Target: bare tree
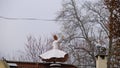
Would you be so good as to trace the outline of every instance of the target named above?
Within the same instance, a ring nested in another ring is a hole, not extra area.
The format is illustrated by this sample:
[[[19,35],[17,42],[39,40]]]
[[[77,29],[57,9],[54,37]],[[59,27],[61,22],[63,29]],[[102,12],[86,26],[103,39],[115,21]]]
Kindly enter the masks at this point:
[[[40,61],[40,59],[39,55],[46,51],[50,49],[52,47],[50,46],[52,41],[53,40],[47,39],[42,40],[41,37],[38,39],[32,36],[28,36],[30,37],[27,37],[27,42],[25,48],[25,52],[21,52],[23,53],[20,55],[19,60],[25,60],[23,61],[27,60],[25,61],[31,61],[36,62]]]
[[[109,24],[109,46],[108,61],[108,68],[115,68],[113,67],[119,68],[120,66],[120,0],[104,0],[105,4],[107,7],[107,8],[109,11],[110,12],[109,19],[108,24],[109,22],[108,26]]]
[[[77,60],[75,60],[79,62],[78,64],[79,68],[81,65],[79,65],[80,63],[80,54],[84,52],[74,52],[74,48],[79,50],[79,49],[84,51],[85,52],[84,54],[88,53],[86,54],[88,55],[87,58],[89,57],[91,58],[93,63],[93,67],[95,67],[94,63],[95,64],[96,63],[95,58],[94,51],[95,53],[94,49],[94,45],[95,46],[93,42],[93,40],[96,38],[92,37],[92,34],[94,34],[91,29],[92,29],[92,25],[94,25],[94,24],[90,22],[90,19],[87,14],[87,17],[85,14],[83,17],[82,12],[80,7],[79,9],[79,6],[75,3],[78,3],[74,1],[76,0],[71,0],[64,2],[63,7],[63,9],[58,16],[58,18],[56,19],[63,20],[63,23],[62,24],[64,29],[62,30],[64,31],[66,35],[70,36],[71,37],[67,38],[70,44],[73,45],[73,50],[71,47],[72,51],[72,52],[76,53]],[[83,41],[85,42],[83,46],[80,45],[80,41],[81,42]],[[73,44],[73,40],[77,41],[78,42],[76,46],[74,42]],[[86,55],[81,55],[84,56]],[[75,40],[76,39],[78,40]],[[86,60],[87,62],[87,59]]]
[[[64,0],[63,4],[63,8],[60,12],[57,18],[57,20],[59,20],[62,25],[62,31],[65,36],[68,37],[66,40],[68,44],[68,48],[71,50],[69,50],[72,56],[71,62],[77,64],[78,67],[86,68],[87,67],[85,66],[94,68],[96,63],[95,56],[95,42],[97,42],[97,40],[100,40],[102,46],[103,45],[107,44],[105,42],[109,40],[105,38],[108,38],[108,27],[106,21],[108,21],[108,15],[109,17],[108,9],[107,11],[103,1],[100,1],[96,3],[88,2],[87,2],[81,6],[79,0]],[[76,62],[78,63],[75,63]]]

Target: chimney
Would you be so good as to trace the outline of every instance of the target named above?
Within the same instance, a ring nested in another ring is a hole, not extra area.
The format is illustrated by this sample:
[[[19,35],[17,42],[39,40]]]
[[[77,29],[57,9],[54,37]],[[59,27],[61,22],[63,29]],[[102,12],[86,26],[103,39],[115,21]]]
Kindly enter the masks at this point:
[[[107,68],[107,61],[106,48],[99,45],[98,47],[97,45],[96,52],[96,57],[95,55],[96,59],[96,68]]]
[[[96,68],[107,68],[107,56],[105,55],[97,55],[96,58]]]

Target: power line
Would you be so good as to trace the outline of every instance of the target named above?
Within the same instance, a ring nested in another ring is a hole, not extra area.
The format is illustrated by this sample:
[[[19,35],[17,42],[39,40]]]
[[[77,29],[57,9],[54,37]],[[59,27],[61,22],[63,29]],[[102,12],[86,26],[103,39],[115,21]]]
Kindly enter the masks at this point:
[[[69,20],[61,20],[49,19],[45,19],[33,18],[16,18],[8,17],[0,16],[0,19],[13,20],[34,20],[47,21],[71,21]]]
[[[14,18],[8,17],[0,16],[0,19],[13,20],[34,20],[47,21],[58,21],[54,19],[45,19],[33,18]]]

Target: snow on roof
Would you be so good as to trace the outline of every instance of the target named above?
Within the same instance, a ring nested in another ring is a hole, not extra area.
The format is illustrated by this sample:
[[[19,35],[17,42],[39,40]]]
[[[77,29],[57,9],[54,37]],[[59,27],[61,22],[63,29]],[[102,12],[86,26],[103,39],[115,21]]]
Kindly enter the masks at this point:
[[[6,63],[10,66],[17,66],[17,64],[15,63]]]
[[[51,68],[53,66],[61,66],[61,64],[54,63],[56,64],[50,64]]]

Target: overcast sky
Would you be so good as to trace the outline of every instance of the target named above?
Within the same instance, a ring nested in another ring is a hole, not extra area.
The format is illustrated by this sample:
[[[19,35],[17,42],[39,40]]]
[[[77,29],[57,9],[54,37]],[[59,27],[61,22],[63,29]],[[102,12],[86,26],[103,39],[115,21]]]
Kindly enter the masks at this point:
[[[19,52],[19,51],[23,51],[25,46],[27,36],[31,36],[30,35],[37,37],[36,38],[40,36],[44,37],[48,37],[52,35],[51,34],[58,32],[60,32],[60,25],[59,25],[53,21],[49,21],[33,20],[15,20],[1,19],[0,17],[0,55],[2,54],[4,56],[12,56]],[[56,17],[57,13],[61,8],[62,0],[0,0],[0,16],[2,16],[10,18],[29,18],[46,19],[54,19]],[[83,0],[79,0],[80,3],[83,3]],[[95,0],[87,0],[90,1],[97,1]]]
[[[5,56],[12,55],[16,54],[16,52],[24,50],[23,48],[24,48],[26,41],[26,37],[30,35],[32,35],[36,37],[42,36],[44,37],[51,36],[52,33],[59,32],[60,30],[60,26],[53,21],[47,21],[33,20],[35,21],[29,20],[14,20],[0,19],[0,54],[1,54]],[[57,14],[57,11],[59,11],[61,7],[61,1],[63,0],[0,0],[0,16],[8,17],[13,18],[30,18],[47,19],[54,19]]]

